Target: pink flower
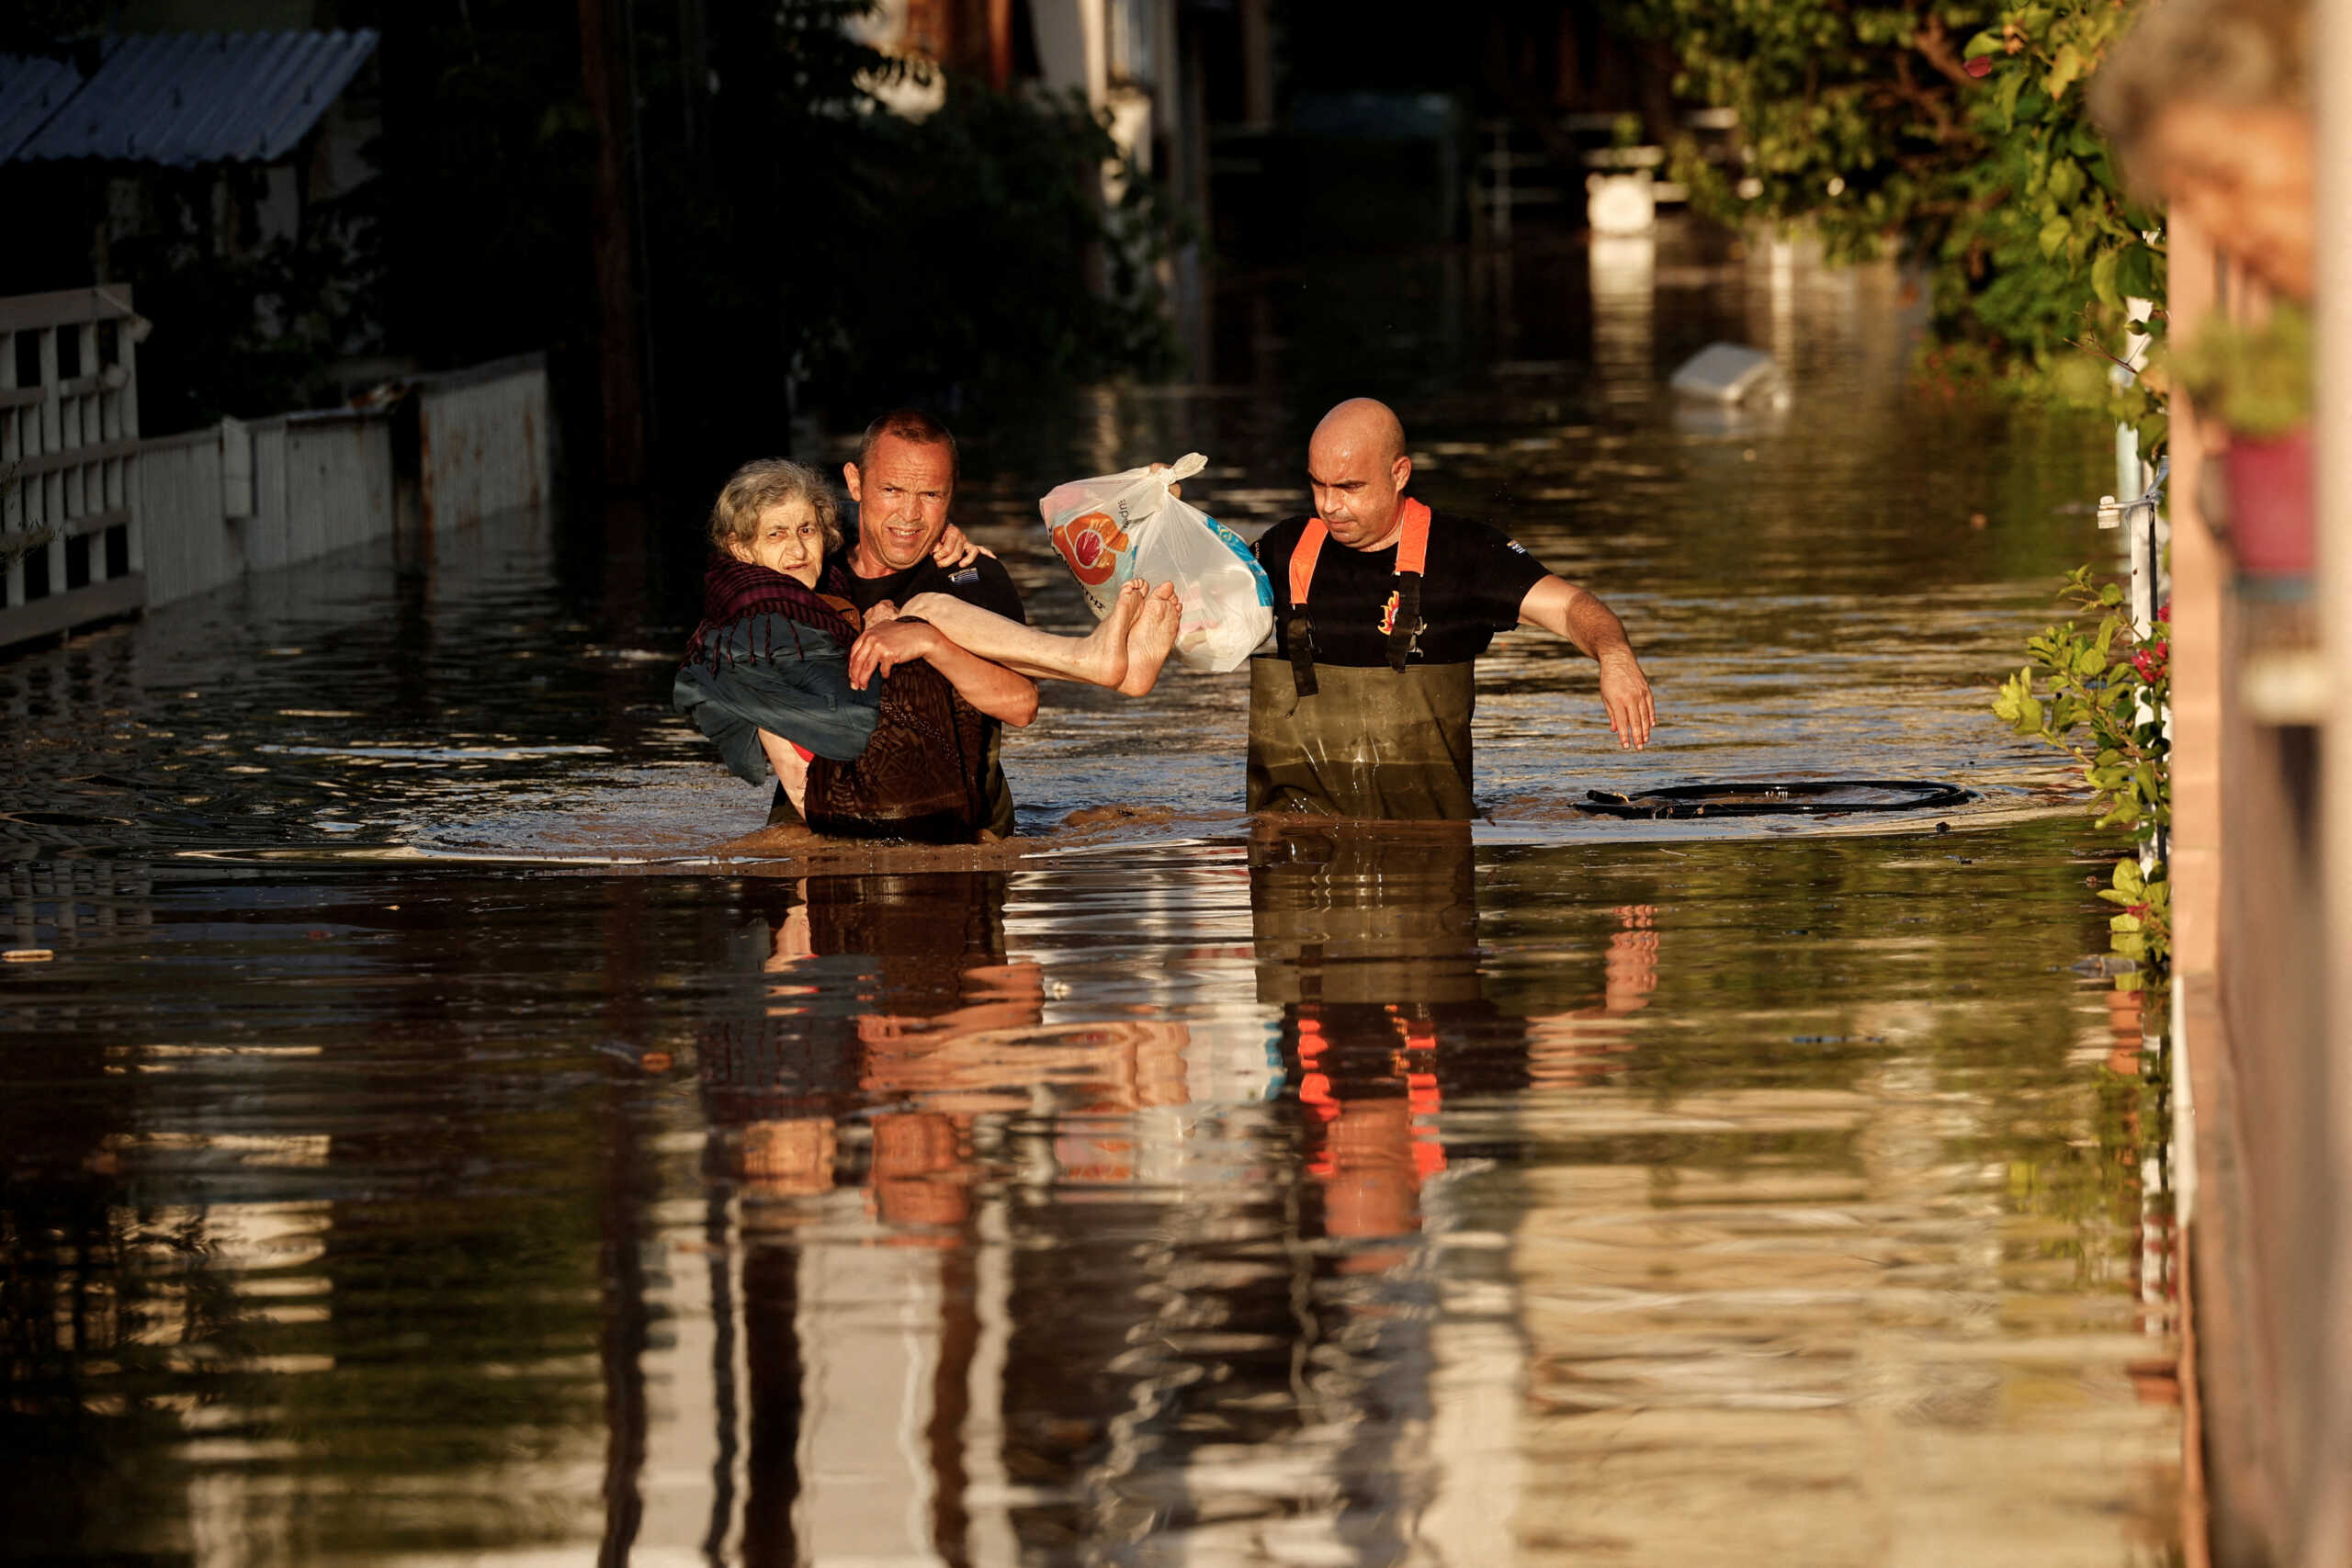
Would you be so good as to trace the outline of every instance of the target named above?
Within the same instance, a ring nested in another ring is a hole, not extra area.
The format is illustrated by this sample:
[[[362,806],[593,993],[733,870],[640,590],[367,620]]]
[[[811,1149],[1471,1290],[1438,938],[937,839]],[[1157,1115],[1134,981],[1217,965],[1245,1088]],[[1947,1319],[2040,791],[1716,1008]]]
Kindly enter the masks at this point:
[[[1993,62],[1990,56],[1979,56],[1965,62],[1964,69],[1970,76],[1980,79],[1989,75],[1993,67]]]

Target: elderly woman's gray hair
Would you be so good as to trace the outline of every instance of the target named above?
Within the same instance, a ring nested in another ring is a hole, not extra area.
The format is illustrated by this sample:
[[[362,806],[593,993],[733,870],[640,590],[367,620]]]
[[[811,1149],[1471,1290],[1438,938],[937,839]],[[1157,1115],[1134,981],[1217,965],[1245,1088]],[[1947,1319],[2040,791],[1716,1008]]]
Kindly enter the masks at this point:
[[[830,485],[815,469],[787,459],[764,457],[742,465],[728,479],[711,511],[707,530],[712,546],[725,552],[733,544],[749,545],[755,536],[762,513],[774,506],[802,499],[809,504],[821,530],[827,553],[839,549],[842,540],[838,504]]]

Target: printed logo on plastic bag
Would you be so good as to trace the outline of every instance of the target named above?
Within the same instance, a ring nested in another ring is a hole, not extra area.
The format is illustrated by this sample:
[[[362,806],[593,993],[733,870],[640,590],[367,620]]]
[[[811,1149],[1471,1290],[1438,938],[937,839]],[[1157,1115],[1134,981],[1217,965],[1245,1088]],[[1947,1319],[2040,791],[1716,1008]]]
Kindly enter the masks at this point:
[[[1052,542],[1081,585],[1099,588],[1109,581],[1118,571],[1119,557],[1130,547],[1129,536],[1102,512],[1089,512],[1058,524],[1051,531]]]
[[[1202,471],[1208,460],[1195,452],[1157,473],[1147,468],[1058,485],[1038,502],[1053,543],[1077,580],[1087,603],[1098,618],[1107,614],[1122,584],[1130,578],[1174,583],[1183,611],[1175,652],[1180,661],[1193,669],[1223,672],[1238,667],[1272,632],[1272,586],[1245,542],[1197,508],[1169,493],[1170,487]]]

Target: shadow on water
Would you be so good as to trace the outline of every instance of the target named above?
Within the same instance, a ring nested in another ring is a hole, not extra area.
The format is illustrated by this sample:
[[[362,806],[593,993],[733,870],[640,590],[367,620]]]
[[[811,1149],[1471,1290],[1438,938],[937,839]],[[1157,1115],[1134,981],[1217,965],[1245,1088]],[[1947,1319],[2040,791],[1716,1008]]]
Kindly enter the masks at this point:
[[[686,583],[587,569],[576,528],[520,517],[442,541],[430,559],[344,557],[0,665],[5,945],[53,956],[0,966],[0,1504],[13,1556],[67,1560],[1068,1562],[2165,1562],[2178,1469],[2165,1111],[2131,1001],[2069,966],[2105,940],[2083,884],[2107,846],[2062,803],[2059,775],[1980,716],[1984,690],[2092,536],[2062,504],[2098,490],[2098,434],[1951,414],[1904,393],[1892,282],[1665,244],[1649,255],[1431,256],[1396,274],[1441,324],[1372,342],[1363,363],[1397,377],[1432,501],[1493,515],[1627,611],[1673,728],[1641,757],[1605,750],[1586,667],[1519,637],[1488,660],[1478,724],[1484,823],[1451,830],[1246,823],[1236,682],[1178,674],[1140,705],[1065,692],[1008,752],[1025,838],[1005,850],[717,864],[710,851],[761,814],[665,709]],[[1211,509],[1248,528],[1296,505],[1296,434],[1332,386],[1306,362],[1364,299],[1339,268],[1227,299],[1218,381],[1084,400],[1057,443],[979,443],[963,514],[1057,626],[1080,614],[1030,510],[1046,479],[1194,448],[1212,453]],[[1952,827],[1613,822],[1575,810],[1585,790],[1770,774],[1951,777],[1985,793]],[[1656,398],[1656,369],[1715,334],[1770,343],[1797,371],[1797,418],[1782,428],[1687,429]]]

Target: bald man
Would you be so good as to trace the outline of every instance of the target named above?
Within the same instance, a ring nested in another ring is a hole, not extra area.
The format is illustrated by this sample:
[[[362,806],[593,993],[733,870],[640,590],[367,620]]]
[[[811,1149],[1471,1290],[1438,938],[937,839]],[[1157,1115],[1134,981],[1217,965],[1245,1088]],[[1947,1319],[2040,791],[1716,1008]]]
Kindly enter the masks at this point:
[[[1508,536],[1483,523],[1436,513],[1405,494],[1413,471],[1398,417],[1380,401],[1355,398],[1332,408],[1314,432],[1307,458],[1316,516],[1292,518],[1269,530],[1253,547],[1273,587],[1277,646],[1252,660],[1248,808],[1374,818],[1463,819],[1473,817],[1471,726],[1474,662],[1497,633],[1525,624],[1552,631],[1598,660],[1600,700],[1622,749],[1645,748],[1656,720],[1651,692],[1618,617],[1595,596],[1553,574]]]

